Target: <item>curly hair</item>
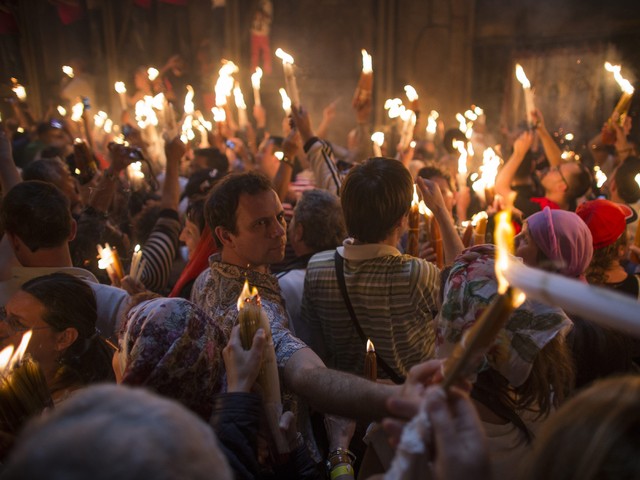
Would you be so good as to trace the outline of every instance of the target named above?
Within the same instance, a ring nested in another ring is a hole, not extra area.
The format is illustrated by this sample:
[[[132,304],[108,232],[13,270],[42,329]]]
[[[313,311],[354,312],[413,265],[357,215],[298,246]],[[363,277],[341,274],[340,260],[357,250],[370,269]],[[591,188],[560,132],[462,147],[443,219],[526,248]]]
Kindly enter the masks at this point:
[[[620,259],[619,251],[620,247],[626,246],[628,242],[626,228],[619,238],[612,244],[599,249],[594,249],[593,257],[585,273],[588,283],[600,285],[605,284],[607,279],[607,271],[617,263]]]
[[[303,226],[303,242],[315,252],[332,249],[340,245],[346,236],[346,230],[341,206],[338,197],[328,191],[320,190],[310,190],[303,193],[294,210],[295,223]]]

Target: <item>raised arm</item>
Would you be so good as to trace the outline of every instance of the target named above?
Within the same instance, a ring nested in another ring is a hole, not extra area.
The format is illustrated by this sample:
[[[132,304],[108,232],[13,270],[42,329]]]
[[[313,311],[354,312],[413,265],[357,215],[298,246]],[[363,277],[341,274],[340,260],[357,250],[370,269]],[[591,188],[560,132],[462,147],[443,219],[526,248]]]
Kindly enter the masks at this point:
[[[12,153],[11,143],[5,130],[4,125],[0,125],[0,185],[4,194],[12,188],[12,187],[21,182],[21,178],[18,170],[15,164]]]
[[[443,197],[437,184],[429,180],[419,177],[416,181],[417,185],[421,192],[426,206],[432,211],[441,231],[442,239],[442,243],[444,250],[444,262],[446,266],[452,264],[457,255],[461,253],[464,247],[451,216],[445,205]]]
[[[495,182],[495,192],[505,198],[507,198],[511,192],[511,184],[517,170],[521,164],[527,152],[531,146],[533,139],[533,135],[529,130],[521,134],[516,140],[513,145],[514,151],[509,159],[498,173]]]
[[[537,132],[548,160],[551,166],[559,165],[562,162],[561,151],[546,127],[542,113],[539,109],[536,109],[532,115],[537,125],[536,133]]]

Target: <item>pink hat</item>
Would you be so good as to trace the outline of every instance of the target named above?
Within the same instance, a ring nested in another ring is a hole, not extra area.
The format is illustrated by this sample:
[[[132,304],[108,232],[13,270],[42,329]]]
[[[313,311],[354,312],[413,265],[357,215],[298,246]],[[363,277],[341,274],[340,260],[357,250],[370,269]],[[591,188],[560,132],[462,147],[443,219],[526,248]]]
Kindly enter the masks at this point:
[[[622,234],[625,231],[627,222],[633,221],[635,214],[631,208],[625,205],[616,203],[603,199],[598,199],[581,204],[576,210],[576,213],[587,225],[592,234],[594,250],[606,247],[614,243]]]

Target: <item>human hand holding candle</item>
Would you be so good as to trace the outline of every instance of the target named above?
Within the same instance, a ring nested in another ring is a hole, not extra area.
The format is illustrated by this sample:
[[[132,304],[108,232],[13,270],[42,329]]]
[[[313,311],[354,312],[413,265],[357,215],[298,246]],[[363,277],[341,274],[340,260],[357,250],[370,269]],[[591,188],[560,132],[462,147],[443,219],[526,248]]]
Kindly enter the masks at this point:
[[[287,440],[279,426],[282,413],[282,404],[280,392],[280,386],[274,347],[268,318],[262,309],[258,292],[256,288],[250,289],[247,281],[245,281],[244,287],[238,299],[238,320],[240,339],[243,347],[246,351],[252,348],[254,337],[259,328],[263,330],[265,337],[265,344],[263,349],[261,367],[256,380],[261,392],[269,429],[274,440],[278,456],[286,455],[291,451]]]
[[[97,249],[99,256],[98,268],[106,270],[110,278],[117,284],[122,279],[124,275],[121,262],[115,248],[111,248],[107,242],[104,247],[98,244]]]
[[[18,99],[18,100],[22,102],[26,101],[27,96],[25,87],[19,84],[16,78],[12,77],[11,79],[12,83],[12,90]]]
[[[613,73],[614,78],[622,90],[622,94],[615,108],[613,113],[618,115],[616,120],[620,126],[622,125],[631,104],[631,100],[634,92],[634,89],[630,82],[621,75],[621,65],[613,65],[606,61],[605,65],[605,69],[609,72]]]

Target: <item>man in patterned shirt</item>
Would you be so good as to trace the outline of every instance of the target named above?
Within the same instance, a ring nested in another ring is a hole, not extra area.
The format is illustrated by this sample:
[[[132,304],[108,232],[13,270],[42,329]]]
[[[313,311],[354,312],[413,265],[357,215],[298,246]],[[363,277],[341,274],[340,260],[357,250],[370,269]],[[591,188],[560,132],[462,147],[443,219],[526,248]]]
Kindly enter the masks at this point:
[[[405,377],[412,366],[433,357],[435,338],[433,320],[436,311],[440,280],[438,267],[422,259],[401,254],[396,247],[407,226],[407,218],[412,198],[413,182],[409,172],[398,160],[375,158],[350,170],[343,185],[341,201],[348,233],[351,237],[336,251],[343,259],[346,289],[362,331],[374,343],[377,353],[398,377]],[[364,370],[365,346],[348,311],[337,281],[335,249],[317,254],[310,260],[306,274],[302,306],[302,322],[307,323],[312,332],[311,346],[329,367],[357,374]],[[446,263],[450,263],[463,248],[438,186],[428,180],[419,179],[418,183],[426,204],[432,210],[441,229]],[[383,378],[391,378],[383,369],[378,368],[378,375]]]
[[[375,384],[364,379],[326,368],[318,356],[301,341],[293,336],[287,327],[287,317],[277,280],[269,272],[269,265],[283,260],[286,240],[286,228],[283,208],[268,179],[257,172],[229,175],[215,186],[206,202],[205,211],[207,222],[222,253],[210,257],[210,267],[199,276],[192,291],[192,300],[214,318],[219,320],[227,334],[237,322],[237,301],[245,280],[258,289],[264,310],[269,318],[280,376],[286,388],[306,399],[315,410],[356,418],[379,418],[387,414],[385,400],[396,391],[393,387]],[[365,398],[370,406],[367,410],[360,408]]]

